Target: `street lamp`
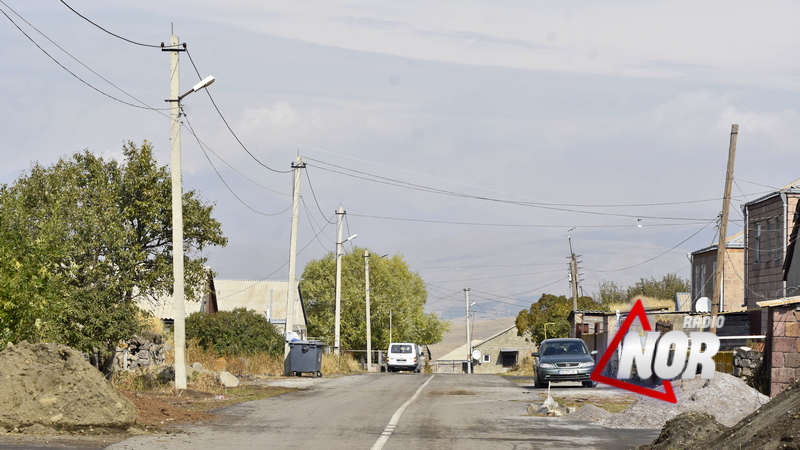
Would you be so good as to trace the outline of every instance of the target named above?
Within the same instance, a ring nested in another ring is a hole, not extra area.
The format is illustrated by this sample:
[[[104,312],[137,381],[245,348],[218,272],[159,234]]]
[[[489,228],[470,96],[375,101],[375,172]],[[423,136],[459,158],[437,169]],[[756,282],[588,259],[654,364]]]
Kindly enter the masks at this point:
[[[186,389],[185,328],[184,263],[182,199],[181,164],[180,121],[180,101],[188,95],[212,84],[216,79],[212,76],[207,77],[197,84],[189,91],[180,96],[180,85],[179,52],[185,51],[185,47],[180,46],[178,37],[173,35],[170,38],[170,45],[162,50],[171,52],[170,59],[170,99],[165,100],[171,104],[171,114],[172,126],[171,131],[172,149],[171,170],[172,192],[172,208],[173,276],[174,339],[175,351],[175,389]]]
[[[335,327],[334,350],[334,354],[338,355],[340,352],[340,320],[341,298],[341,256],[343,255],[342,244],[356,238],[358,234],[354,234],[341,242],[341,227],[339,227],[339,238],[340,242],[337,242],[336,257],[336,279],[335,310]],[[342,209],[340,206],[340,212]]]
[[[547,338],[547,325],[554,325],[557,323],[545,323],[544,326],[544,335],[545,341]]]

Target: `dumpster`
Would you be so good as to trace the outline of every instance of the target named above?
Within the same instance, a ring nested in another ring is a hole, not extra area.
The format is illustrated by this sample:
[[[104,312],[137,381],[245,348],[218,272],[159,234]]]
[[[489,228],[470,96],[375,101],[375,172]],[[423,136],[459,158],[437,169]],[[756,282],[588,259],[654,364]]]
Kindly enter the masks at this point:
[[[292,375],[300,376],[304,373],[311,373],[313,377],[322,377],[321,369],[322,353],[324,349],[324,343],[320,341],[302,341],[298,340],[289,342],[290,349],[289,353],[288,362],[289,366],[287,372]]]

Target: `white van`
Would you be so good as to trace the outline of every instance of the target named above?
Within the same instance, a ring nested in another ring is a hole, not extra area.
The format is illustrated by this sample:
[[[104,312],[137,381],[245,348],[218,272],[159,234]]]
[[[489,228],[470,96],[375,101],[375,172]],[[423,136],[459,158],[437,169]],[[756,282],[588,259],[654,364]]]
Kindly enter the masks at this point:
[[[390,343],[387,355],[387,372],[393,372],[403,370],[407,370],[417,373],[421,372],[422,362],[422,350],[417,344],[411,343]]]

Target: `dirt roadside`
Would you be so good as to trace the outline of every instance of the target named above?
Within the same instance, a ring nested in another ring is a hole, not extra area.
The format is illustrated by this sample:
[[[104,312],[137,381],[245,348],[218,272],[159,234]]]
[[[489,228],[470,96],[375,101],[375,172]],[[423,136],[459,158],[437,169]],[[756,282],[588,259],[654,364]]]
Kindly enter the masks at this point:
[[[190,390],[178,391],[148,392],[142,391],[138,392],[122,391],[124,395],[137,406],[136,425],[124,431],[100,429],[85,430],[76,432],[58,432],[54,434],[51,430],[42,430],[42,434],[9,432],[0,434],[0,448],[28,447],[47,448],[65,448],[84,449],[103,448],[139,434],[169,434],[180,433],[180,425],[210,422],[217,419],[212,410],[242,402],[266,398],[294,391],[307,385],[303,380],[288,379],[284,380],[279,378],[268,382],[248,382],[236,388],[229,388],[224,395]]]

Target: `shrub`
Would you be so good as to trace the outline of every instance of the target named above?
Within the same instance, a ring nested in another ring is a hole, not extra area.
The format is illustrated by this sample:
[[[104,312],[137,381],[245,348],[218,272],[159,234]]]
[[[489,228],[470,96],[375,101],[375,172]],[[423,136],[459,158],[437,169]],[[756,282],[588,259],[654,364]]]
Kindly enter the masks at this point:
[[[273,356],[282,355],[284,347],[283,337],[264,316],[244,308],[238,308],[232,311],[223,311],[212,314],[199,312],[191,314],[186,321],[186,339],[194,339],[205,350],[213,351],[220,355],[231,356],[252,355],[265,352]]]

